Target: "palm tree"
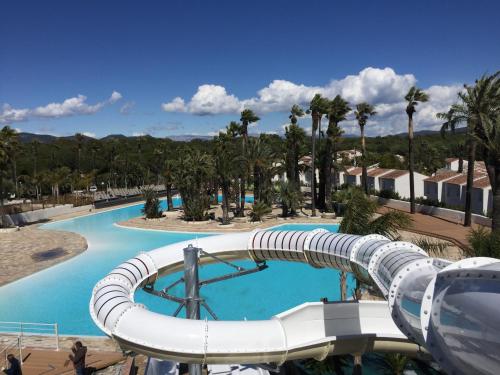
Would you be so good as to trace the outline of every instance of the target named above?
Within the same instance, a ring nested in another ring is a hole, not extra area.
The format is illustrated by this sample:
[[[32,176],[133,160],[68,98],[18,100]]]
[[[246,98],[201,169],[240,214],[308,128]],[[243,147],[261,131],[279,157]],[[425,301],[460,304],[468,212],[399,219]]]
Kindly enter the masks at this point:
[[[240,129],[242,137],[242,156],[246,156],[247,151],[248,137],[248,126],[252,123],[259,121],[260,119],[252,110],[248,109],[244,109],[241,113],[241,125]],[[240,200],[241,208],[239,214],[242,218],[244,215],[245,198],[246,190],[246,180],[247,174],[244,170],[241,177],[240,190]]]
[[[394,375],[403,375],[406,369],[408,369],[410,362],[408,357],[402,354],[398,353],[387,353],[380,357],[378,364],[379,369],[381,374]]]
[[[402,211],[392,210],[374,218],[377,211],[378,204],[365,195],[361,189],[353,187],[341,192],[344,196],[338,200],[345,202],[345,210],[343,218],[340,225],[339,232],[359,235],[376,234],[381,234],[393,240],[399,239],[398,230],[406,228],[411,225],[411,220],[409,216]]]
[[[36,139],[35,139],[31,142],[31,146],[33,165],[33,181],[35,184],[35,191],[36,197],[38,200],[39,196],[39,185],[37,180],[38,178],[37,164],[38,160],[38,152],[40,144],[40,142]]]
[[[300,190],[296,189],[294,184],[290,182],[286,181],[280,181],[278,185],[278,197],[281,204],[282,210],[282,217],[288,217],[291,213],[293,216],[300,207],[303,201],[302,195]]]
[[[218,136],[215,139],[214,156],[215,174],[222,191],[222,224],[225,225],[230,223],[229,212],[229,199],[232,179],[236,178],[237,172],[235,163],[233,161],[236,157],[236,153],[234,148],[234,144],[231,141],[232,136],[227,132],[220,132]]]
[[[287,178],[298,186],[300,185],[299,165],[300,151],[303,146],[305,139],[305,131],[297,125],[298,119],[305,114],[302,108],[297,105],[293,105],[291,109],[291,113],[289,117],[291,124],[285,128],[286,163]]]
[[[75,139],[77,143],[77,169],[78,173],[81,173],[81,152],[83,148],[83,143],[85,139],[84,135],[80,133],[76,133],[75,135]]]
[[[271,154],[271,150],[261,137],[257,139],[249,140],[247,147],[247,158],[246,162],[253,175],[254,185],[254,202],[258,201],[262,199],[262,195],[263,183],[265,171],[271,169],[273,158]]]
[[[415,197],[414,174],[414,164],[413,141],[414,137],[413,130],[414,129],[413,122],[413,116],[416,111],[416,107],[419,102],[428,102],[429,96],[425,92],[413,85],[408,92],[405,97],[405,99],[408,103],[406,108],[406,112],[408,116],[408,151],[409,149],[408,156],[409,161],[408,165],[410,181],[410,211],[413,215],[415,212]]]
[[[174,207],[173,206],[172,192],[173,182],[173,172],[175,167],[174,162],[172,159],[166,158],[164,165],[163,172],[163,177],[166,189],[167,199],[167,211],[173,211]]]
[[[327,113],[327,117],[329,121],[328,126],[326,144],[323,157],[324,157],[323,166],[323,172],[325,184],[324,195],[324,202],[322,202],[327,212],[333,212],[331,194],[332,196],[332,166],[334,145],[342,133],[338,123],[345,120],[347,115],[351,110],[347,101],[343,99],[339,94],[333,100],[329,102]]]
[[[316,216],[316,173],[315,169],[316,147],[316,132],[320,124],[322,116],[326,111],[328,107],[328,99],[324,98],[319,94],[316,94],[311,101],[307,113],[310,113],[312,118],[312,136],[311,140],[312,144],[311,161],[311,216]]]
[[[13,151],[17,143],[17,133],[7,125],[0,130],[0,228],[6,225],[4,218],[4,200],[7,196],[7,192],[5,188],[4,180],[7,176],[5,172],[8,170],[8,166],[12,161],[12,157]]]
[[[207,211],[209,207],[210,197],[207,193],[213,173],[213,162],[211,156],[196,149],[187,147],[180,152],[175,164],[175,168],[173,172],[173,178],[175,185],[178,189],[182,198],[184,214],[186,220],[200,221],[207,219]]]
[[[362,185],[365,192],[367,194],[369,193],[368,188],[368,184],[366,160],[366,151],[365,130],[365,126],[367,122],[368,118],[376,114],[373,106],[365,102],[363,102],[356,105],[355,117],[358,122],[360,128],[361,138],[362,165]]]
[[[446,112],[437,114],[438,118],[445,120],[441,127],[441,133],[443,137],[447,130],[454,133],[457,127],[462,123],[466,123],[467,125],[466,137],[467,147],[467,173],[464,215],[464,226],[471,226],[472,218],[472,194],[474,175],[474,169],[476,154],[477,143],[473,135],[474,127],[472,116],[467,105],[457,103],[451,106],[451,108]]]

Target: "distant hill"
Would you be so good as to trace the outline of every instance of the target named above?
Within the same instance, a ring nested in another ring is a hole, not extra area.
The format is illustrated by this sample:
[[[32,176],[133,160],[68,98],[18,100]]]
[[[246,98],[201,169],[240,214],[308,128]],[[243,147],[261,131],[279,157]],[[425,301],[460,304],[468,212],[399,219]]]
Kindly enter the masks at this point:
[[[60,137],[46,134],[38,134],[32,133],[22,132],[18,133],[19,141],[23,143],[29,143],[35,140],[41,143],[48,144],[53,143],[60,139],[72,140],[76,137],[74,135],[68,136],[64,136]],[[214,137],[211,136],[193,135],[186,134],[188,135],[176,135],[165,137],[154,137],[150,135],[145,135],[145,137],[156,138],[168,138],[174,141],[190,141],[195,139],[206,140],[210,140]],[[105,141],[114,140],[135,139],[139,136],[128,136],[121,134],[111,134],[99,139]],[[91,137],[84,136],[85,140],[90,140],[95,139]]]

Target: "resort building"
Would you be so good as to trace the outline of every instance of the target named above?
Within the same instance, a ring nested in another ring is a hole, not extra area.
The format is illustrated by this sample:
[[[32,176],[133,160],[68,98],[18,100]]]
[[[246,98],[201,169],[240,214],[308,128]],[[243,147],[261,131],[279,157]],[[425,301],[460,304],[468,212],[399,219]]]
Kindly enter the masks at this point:
[[[379,182],[380,190],[385,190],[392,191],[398,194],[402,198],[409,198],[410,196],[409,171],[405,170],[392,170],[392,171],[383,175],[379,177]],[[414,177],[415,197],[422,197],[424,194],[423,188],[424,184],[423,181],[428,177],[424,175],[416,172],[414,172]]]
[[[424,196],[428,199],[434,201],[439,202],[443,200],[444,192],[444,187],[443,182],[462,175],[454,171],[445,171],[440,173],[437,173],[433,176],[424,179]]]
[[[486,214],[492,207],[492,194],[488,176],[485,175],[479,172],[475,172],[474,174],[472,196],[472,212],[481,215]],[[467,174],[461,174],[458,176],[443,182],[444,190],[444,194],[441,201],[447,205],[453,207],[458,207],[462,208],[465,206],[466,194]]]
[[[392,171],[394,171],[392,169],[376,168],[372,168],[374,169],[370,169],[367,171],[368,181],[368,185],[369,189],[373,189],[377,191],[381,191],[380,182],[380,178]]]

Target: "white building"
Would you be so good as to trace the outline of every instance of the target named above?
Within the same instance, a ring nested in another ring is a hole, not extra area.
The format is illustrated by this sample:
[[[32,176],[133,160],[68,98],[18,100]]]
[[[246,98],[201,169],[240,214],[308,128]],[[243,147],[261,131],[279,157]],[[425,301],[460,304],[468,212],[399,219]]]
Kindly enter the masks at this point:
[[[443,182],[462,175],[457,172],[449,171],[442,172],[440,173],[436,173],[436,175],[424,179],[424,195],[427,199],[439,202],[443,200],[444,192],[444,187]]]
[[[489,178],[480,172],[475,172],[474,174],[472,194],[472,212],[480,215],[487,214],[492,208],[492,193]],[[467,175],[465,174],[461,174],[458,176],[443,182],[444,189],[442,199],[445,204],[452,207],[462,208],[465,207]]]
[[[379,182],[380,190],[387,190],[392,191],[398,193],[401,198],[410,198],[410,193],[409,172],[406,170],[393,170],[389,172],[384,174],[379,177]],[[414,177],[415,197],[420,197],[424,196],[424,180],[428,177],[414,171]]]

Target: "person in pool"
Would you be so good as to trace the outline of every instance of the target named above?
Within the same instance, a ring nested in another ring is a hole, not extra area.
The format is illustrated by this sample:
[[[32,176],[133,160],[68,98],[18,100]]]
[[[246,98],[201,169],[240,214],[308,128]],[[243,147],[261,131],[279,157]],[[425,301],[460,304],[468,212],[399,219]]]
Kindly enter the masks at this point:
[[[69,355],[69,358],[73,364],[75,371],[76,375],[85,375],[85,360],[87,349],[87,347],[83,346],[81,342],[77,341],[71,349],[73,353]]]
[[[6,357],[10,365],[8,369],[2,368],[2,370],[5,374],[10,375],[22,375],[22,371],[21,366],[19,361],[14,355],[10,354]]]

